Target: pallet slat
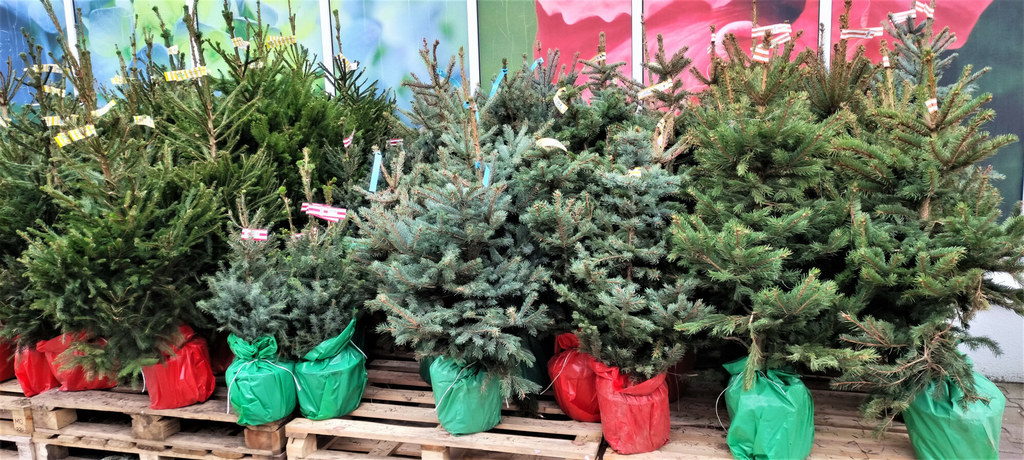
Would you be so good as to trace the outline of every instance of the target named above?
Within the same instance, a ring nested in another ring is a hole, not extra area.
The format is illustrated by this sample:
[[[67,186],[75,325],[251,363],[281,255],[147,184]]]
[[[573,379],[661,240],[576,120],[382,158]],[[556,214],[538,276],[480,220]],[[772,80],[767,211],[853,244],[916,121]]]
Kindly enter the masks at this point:
[[[501,433],[487,432],[464,436],[454,436],[439,427],[422,427],[404,426],[374,422],[341,419],[314,421],[299,418],[289,423],[286,429],[289,434],[295,433],[324,435],[328,436],[342,434],[347,437],[371,439],[425,445],[439,445],[472,449],[482,449],[526,455],[544,455],[571,458],[582,458],[592,454],[589,446],[576,444],[571,440],[544,438]]]
[[[237,426],[237,415],[227,413],[226,392],[220,388],[208,402],[182,408],[162,410],[150,409],[148,395],[113,391],[47,392],[31,398],[31,413],[35,428],[34,441],[37,445],[54,447],[46,458],[62,458],[68,454],[67,449],[61,450],[55,447],[66,447],[139,454],[145,457],[231,459],[244,458],[269,459],[283,456],[286,442],[283,428],[288,419],[257,426]],[[81,413],[90,414],[88,419],[81,418]]]
[[[319,421],[296,419],[286,426],[289,459],[353,458],[463,458],[467,459],[499,457],[516,458],[561,457],[593,460],[597,458],[601,441],[601,424],[576,422],[567,419],[549,394],[538,398],[537,404],[540,413],[549,418],[529,418],[516,415],[516,405],[505,405],[501,423],[489,432],[454,437],[441,427],[434,408],[434,398],[429,386],[418,376],[418,363],[396,357],[368,362],[368,385],[364,392],[362,404],[345,418]]]

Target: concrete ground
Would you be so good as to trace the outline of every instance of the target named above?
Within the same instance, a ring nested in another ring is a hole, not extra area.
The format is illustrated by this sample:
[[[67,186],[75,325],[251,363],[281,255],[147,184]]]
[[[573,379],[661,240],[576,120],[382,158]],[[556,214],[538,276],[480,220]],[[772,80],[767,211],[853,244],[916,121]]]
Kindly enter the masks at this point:
[[[1000,442],[1001,459],[1024,459],[1024,383],[996,383],[1006,396],[1007,401],[1004,413],[1003,430]]]

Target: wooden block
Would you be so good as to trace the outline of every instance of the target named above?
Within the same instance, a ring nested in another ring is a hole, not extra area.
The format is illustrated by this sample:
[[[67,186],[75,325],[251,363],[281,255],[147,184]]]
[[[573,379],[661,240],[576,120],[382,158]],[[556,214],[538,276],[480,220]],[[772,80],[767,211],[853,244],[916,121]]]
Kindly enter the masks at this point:
[[[284,426],[279,426],[276,431],[263,431],[246,428],[244,434],[246,447],[250,449],[269,451],[273,453],[281,452],[285,446],[285,440],[286,434]]]
[[[312,434],[307,434],[300,437],[290,437],[288,441],[287,450],[287,457],[290,459],[301,459],[309,456],[318,450],[318,443],[317,436]]]
[[[421,458],[424,460],[450,460],[451,457],[449,448],[444,446],[433,446],[423,445],[422,448]]]
[[[30,407],[25,407],[27,408],[12,409],[12,420],[15,431],[26,434],[31,434],[34,430],[32,411]]]
[[[22,441],[16,442],[18,453],[18,460],[35,460],[35,451],[31,442],[26,440],[27,441]]]
[[[180,431],[180,419],[151,415],[132,415],[132,435],[140,439],[161,441],[167,439],[167,437]]]
[[[69,455],[66,447],[62,446],[43,444],[36,444],[36,458],[39,460],[44,460],[63,459]]]
[[[73,423],[77,420],[77,411],[74,409],[59,409],[47,410],[40,408],[33,408],[32,413],[33,422],[36,427],[51,430],[59,430]]]

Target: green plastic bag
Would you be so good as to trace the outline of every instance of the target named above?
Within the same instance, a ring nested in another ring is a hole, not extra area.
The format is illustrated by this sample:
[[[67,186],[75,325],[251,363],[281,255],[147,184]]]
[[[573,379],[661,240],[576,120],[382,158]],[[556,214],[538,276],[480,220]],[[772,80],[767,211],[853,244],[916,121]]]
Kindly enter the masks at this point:
[[[277,360],[277,341],[271,336],[263,336],[251,344],[231,333],[228,338],[228,345],[236,357],[225,374],[228,385],[228,397],[231,407],[238,416],[238,424],[247,425],[259,425],[279,420],[291,414],[296,406],[296,381],[293,374],[294,363]]]
[[[743,391],[743,373],[747,357],[722,366],[732,375],[724,394],[731,421],[727,437],[727,443],[735,459],[802,459],[808,456],[812,447],[814,434],[813,405],[810,392],[797,375],[779,370],[770,370],[756,374],[753,387],[748,391]]]
[[[298,400],[300,409],[304,417],[314,420],[322,420],[342,416],[354,410],[358,406],[367,383],[366,357],[351,341],[355,328],[354,318],[342,333],[335,337],[322,342],[304,356],[301,361],[295,364],[295,374],[298,386]]]
[[[430,375],[437,414],[442,426],[452,435],[465,435],[489,430],[498,424],[501,418],[501,386],[497,379],[489,378],[488,374],[475,366],[462,365],[449,358],[439,357],[430,365]]]
[[[1001,428],[1006,399],[996,385],[979,373],[974,371],[975,387],[980,396],[990,399],[988,404],[980,401],[969,404],[965,410],[959,402],[964,396],[962,390],[947,379],[929,383],[921,394],[914,399],[903,415],[917,459],[948,459],[952,458],[989,459],[998,459]],[[940,388],[941,399],[934,399],[934,392],[939,384],[946,388]]]

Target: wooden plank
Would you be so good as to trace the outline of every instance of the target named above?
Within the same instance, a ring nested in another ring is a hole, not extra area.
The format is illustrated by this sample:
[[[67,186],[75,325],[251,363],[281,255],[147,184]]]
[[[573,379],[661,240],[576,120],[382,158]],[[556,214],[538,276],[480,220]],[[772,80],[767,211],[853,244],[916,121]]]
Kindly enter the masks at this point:
[[[93,423],[77,422],[60,430],[37,430],[32,439],[45,441],[53,436],[66,435],[77,436],[85,440],[117,441],[132,442],[141,448],[148,447],[165,449],[178,448],[188,450],[219,451],[224,458],[229,451],[231,458],[238,454],[272,456],[278,453],[265,450],[260,450],[248,448],[243,437],[239,436],[222,435],[208,432],[198,432],[192,433],[178,432],[161,441],[136,439],[132,434],[131,427],[124,425],[116,425]]]
[[[9,395],[0,394],[0,409],[8,410],[13,409],[21,409],[32,406],[30,399],[23,396]]]
[[[294,457],[288,456],[289,460],[360,460],[394,460],[394,457],[389,457],[371,456],[366,453],[349,452],[330,450],[322,450],[311,453],[310,455],[303,457]]]
[[[381,441],[372,449],[367,453],[370,456],[380,456],[387,457],[392,455],[398,448],[402,443],[398,442],[390,441]]]
[[[592,423],[554,420],[508,416],[503,416],[499,425],[494,428],[498,430],[520,431],[547,434],[558,434],[573,435],[602,432],[600,423]],[[428,407],[400,406],[376,403],[363,403],[348,416],[355,417],[394,420],[436,424],[440,423],[434,408]]]
[[[361,439],[339,438],[335,438],[320,450],[325,451],[343,451],[351,453],[356,453],[367,454],[377,448],[381,444],[390,442]],[[399,443],[397,448],[390,455],[395,456],[419,458],[421,455],[421,449],[419,445],[407,443]]]
[[[373,384],[392,385],[398,385],[425,388],[430,388],[430,385],[423,381],[418,374],[411,373],[403,371],[398,371],[378,369],[368,369],[368,381]]]
[[[362,397],[364,401],[386,401],[434,405],[433,392],[425,390],[408,390],[385,388],[371,386],[367,386]],[[540,400],[538,404],[537,412],[541,414],[550,415],[564,415],[556,402]],[[516,405],[512,404],[502,408],[506,411],[515,411],[519,409]]]
[[[131,415],[138,414],[174,417],[193,420],[203,420],[236,423],[237,415],[225,413],[228,401],[219,399],[212,399],[207,402],[175,409],[155,410],[149,408],[149,398],[145,395],[99,391],[65,392],[52,391],[35,396],[31,401],[34,408],[51,409],[64,408],[123,413]]]
[[[401,360],[385,359],[377,359],[366,364],[367,365],[368,370],[378,369],[410,373],[415,375],[421,381],[423,380],[419,378],[419,363],[416,361]]]
[[[434,400],[432,392],[428,390],[406,390],[383,388],[369,385],[364,390],[363,401],[386,401],[425,404],[434,405]]]
[[[414,443],[426,446],[438,446],[457,447],[529,455],[544,455],[571,458],[595,457],[599,446],[595,445],[576,446],[571,440],[545,438],[488,432],[462,436],[453,436],[442,428],[414,427],[356,420],[333,419],[316,422],[301,418],[293,421],[286,428],[289,433],[302,433]]]
[[[24,396],[24,393],[19,382],[15,379],[11,379],[0,383],[0,394],[11,395],[19,395]]]

